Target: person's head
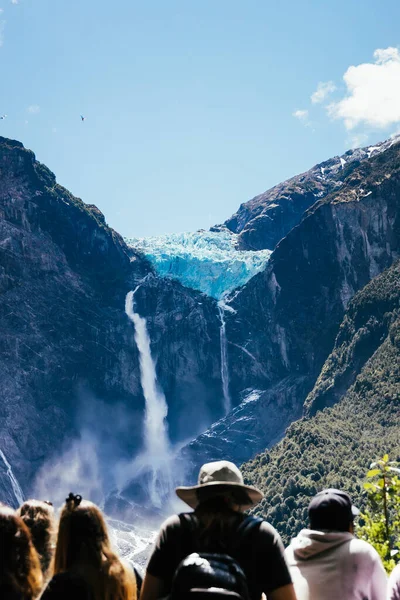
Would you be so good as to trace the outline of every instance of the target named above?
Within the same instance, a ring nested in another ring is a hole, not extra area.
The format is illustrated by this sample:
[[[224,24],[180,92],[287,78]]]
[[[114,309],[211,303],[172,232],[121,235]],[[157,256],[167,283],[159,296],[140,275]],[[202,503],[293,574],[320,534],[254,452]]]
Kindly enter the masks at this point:
[[[32,541],[39,555],[43,575],[46,576],[49,569],[54,551],[53,545],[55,530],[55,522],[54,509],[51,503],[47,501],[41,501],[32,499],[24,502],[17,511],[19,515],[30,530]]]
[[[33,545],[28,528],[14,510],[8,507],[0,506],[0,598],[7,597],[7,594],[26,600],[32,600],[38,596],[42,587],[42,574],[38,555]]]
[[[71,570],[82,574],[91,587],[96,600],[106,600],[114,598],[121,600],[129,600],[135,597],[135,580],[132,572],[126,569],[112,550],[104,517],[100,509],[90,501],[82,500],[82,497],[71,493],[66,500],[60,516],[54,564],[54,573],[56,574]]]
[[[54,569],[56,573],[68,570],[73,565],[83,560],[99,566],[101,566],[102,550],[109,548],[109,542],[107,530],[103,515],[98,507],[90,501],[82,500],[82,496],[70,494],[66,500],[60,516],[56,548]]]
[[[206,505],[209,507],[225,507],[235,510],[245,510],[255,505],[263,498],[263,494],[256,488],[244,484],[242,473],[234,464],[228,461],[217,461],[204,464],[200,469],[197,485],[193,486],[178,487],[175,492],[181,500],[188,504],[191,508],[198,509]]]
[[[314,530],[348,532],[353,532],[353,525],[354,517],[359,514],[359,510],[353,505],[350,497],[346,492],[335,489],[327,489],[318,493],[311,501],[308,508],[308,512],[310,528]]]

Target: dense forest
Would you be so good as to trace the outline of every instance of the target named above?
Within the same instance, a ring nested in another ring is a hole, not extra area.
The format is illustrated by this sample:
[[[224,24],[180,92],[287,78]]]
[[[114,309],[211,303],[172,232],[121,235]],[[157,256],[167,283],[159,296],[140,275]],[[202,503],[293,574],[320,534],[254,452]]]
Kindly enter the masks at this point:
[[[253,512],[261,515],[277,527],[286,543],[307,523],[307,506],[311,497],[324,487],[337,487],[347,490],[362,508],[366,499],[363,482],[370,463],[387,452],[394,461],[400,459],[400,261],[370,282],[350,303],[336,340],[334,351],[327,360],[315,387],[306,400],[304,417],[289,427],[283,440],[273,448],[260,454],[244,466],[245,479],[263,490],[266,496]],[[328,390],[339,387],[351,383],[337,403],[320,410],[317,403],[327,404],[335,402]]]

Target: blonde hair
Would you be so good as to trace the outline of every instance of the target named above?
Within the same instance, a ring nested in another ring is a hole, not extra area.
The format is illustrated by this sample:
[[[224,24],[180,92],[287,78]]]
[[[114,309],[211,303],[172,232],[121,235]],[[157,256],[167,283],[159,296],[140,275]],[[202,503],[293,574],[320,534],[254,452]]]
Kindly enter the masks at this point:
[[[5,506],[0,506],[0,597],[5,597],[9,594],[25,600],[34,600],[41,591],[43,581],[39,558],[32,542],[30,532],[22,520],[13,509]]]
[[[20,507],[17,512],[28,528],[30,530],[32,541],[39,556],[42,571],[44,578],[48,574],[50,567],[54,551],[55,522],[54,509],[52,505],[48,502],[31,499],[24,502]]]
[[[97,506],[89,501],[82,501],[81,497],[70,494],[61,513],[58,532],[54,564],[54,574],[72,571],[82,576],[90,586],[94,594],[95,600],[136,600],[136,581],[133,572],[122,563],[116,554],[112,551],[105,521],[101,511]]]

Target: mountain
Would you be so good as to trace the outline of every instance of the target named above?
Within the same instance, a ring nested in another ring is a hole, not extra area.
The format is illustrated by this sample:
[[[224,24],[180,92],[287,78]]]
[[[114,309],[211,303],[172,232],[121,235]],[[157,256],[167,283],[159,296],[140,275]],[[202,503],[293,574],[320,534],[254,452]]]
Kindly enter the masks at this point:
[[[279,440],[290,423],[302,416],[306,397],[311,391],[330,353],[350,299],[370,281],[399,257],[400,245],[400,144],[385,144],[385,151],[377,152],[369,159],[344,165],[340,187],[315,203],[305,213],[301,221],[276,246],[264,271],[255,276],[226,301],[230,309],[226,314],[226,334],[228,342],[228,356],[231,390],[237,390],[237,399],[245,401],[236,414],[232,413],[184,449],[184,456],[197,466],[196,457],[204,452],[209,458],[227,456],[236,461],[243,460],[245,447],[254,455]],[[331,403],[341,397],[340,386],[333,386]],[[246,395],[257,389],[257,402],[246,402]]]
[[[249,250],[273,249],[301,220],[306,210],[320,199],[337,190],[343,185],[344,173],[356,167],[362,162],[385,151],[397,142],[394,138],[378,144],[362,149],[349,150],[342,156],[338,156],[318,164],[305,173],[296,176],[255,197],[246,203],[242,204],[237,212],[225,222],[224,226],[239,236],[239,247]]]
[[[241,207],[235,220],[206,232],[162,241],[168,252],[157,242],[128,243],[109,227],[100,211],[78,199],[56,183],[55,176],[19,143],[0,137],[0,326],[2,331],[0,383],[4,398],[0,411],[0,496],[15,503],[20,491],[64,496],[64,488],[80,487],[79,492],[103,502],[116,516],[120,507],[133,512],[132,502],[149,510],[155,497],[161,511],[172,485],[191,479],[200,461],[224,457],[240,463],[278,442],[289,425],[304,415],[309,419],[322,408],[337,404],[354,377],[352,366],[371,356],[371,345],[362,354],[346,342],[332,355],[336,338],[352,298],[399,258],[400,145],[392,140],[365,150],[352,151],[316,167]],[[341,365],[334,383],[322,376]],[[375,346],[382,331],[378,326],[371,333]]]
[[[278,527],[286,543],[307,523],[307,504],[316,492],[329,486],[347,490],[357,505],[364,506],[362,483],[371,462],[388,452],[392,460],[400,460],[400,261],[373,280],[350,302],[339,330],[333,350],[324,365],[319,378],[305,402],[306,412],[304,417],[289,427],[283,440],[270,450],[263,452],[243,467],[246,481],[258,486],[265,492],[265,498],[254,512],[265,517]]]
[[[0,138],[0,326],[2,334],[0,344],[0,384],[2,392],[0,415],[0,448],[6,461],[0,460],[0,488],[8,490],[6,499],[16,502],[10,484],[10,469],[24,490],[29,490],[40,467],[53,457],[69,451],[82,432],[90,431],[92,438],[88,446],[97,448],[105,477],[109,480],[108,466],[121,458],[133,456],[143,445],[144,400],[140,381],[139,356],[133,334],[134,330],[124,311],[126,293],[145,280],[137,294],[137,302],[148,320],[161,382],[170,403],[170,438],[195,435],[222,414],[222,397],[220,377],[219,320],[215,301],[172,281],[165,281],[155,276],[149,263],[128,247],[120,236],[106,225],[104,217],[96,207],[87,205],[56,183],[55,176],[18,142]],[[77,454],[82,461],[87,449],[84,444]],[[189,392],[193,403],[184,402]]]

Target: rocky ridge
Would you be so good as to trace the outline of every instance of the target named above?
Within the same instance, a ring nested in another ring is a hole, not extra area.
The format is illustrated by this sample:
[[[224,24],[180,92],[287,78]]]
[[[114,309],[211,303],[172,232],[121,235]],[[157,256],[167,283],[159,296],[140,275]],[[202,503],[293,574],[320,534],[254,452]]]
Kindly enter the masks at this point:
[[[250,250],[273,249],[301,220],[306,210],[312,206],[317,201],[340,188],[343,184],[345,177],[344,171],[355,168],[363,161],[367,161],[372,157],[384,152],[399,140],[394,138],[369,147],[350,150],[341,156],[337,156],[316,165],[306,172],[277,185],[240,206],[239,210],[222,225],[239,236],[238,247]],[[215,226],[217,230],[222,226]]]
[[[263,450],[282,436],[288,424],[302,415],[304,400],[312,389],[330,352],[350,299],[370,281],[400,256],[400,219],[399,215],[400,189],[400,146],[389,142],[383,151],[367,160],[344,166],[341,186],[308,209],[300,222],[277,245],[264,272],[257,275],[233,294],[228,304],[232,311],[227,314],[227,330],[231,385],[233,389],[255,389],[260,391],[259,401],[246,404],[240,412],[239,422],[231,415],[218,426],[191,444],[189,454],[193,460],[204,449],[208,456],[220,456],[220,448],[235,460],[238,452],[230,439],[237,440],[239,426],[245,429],[245,440],[251,440],[250,445],[253,453]],[[339,387],[335,400],[341,395]]]

